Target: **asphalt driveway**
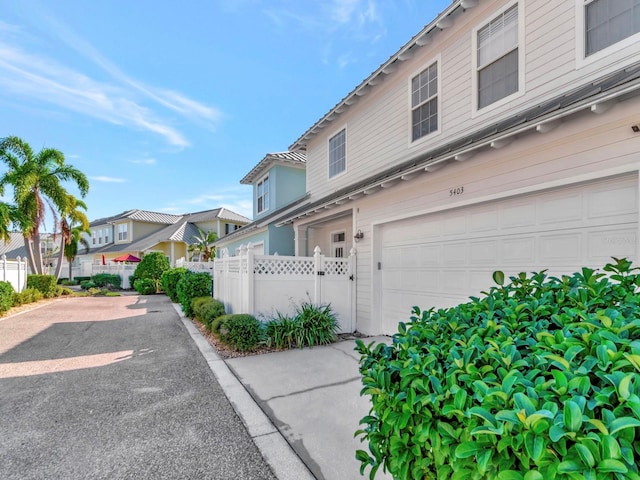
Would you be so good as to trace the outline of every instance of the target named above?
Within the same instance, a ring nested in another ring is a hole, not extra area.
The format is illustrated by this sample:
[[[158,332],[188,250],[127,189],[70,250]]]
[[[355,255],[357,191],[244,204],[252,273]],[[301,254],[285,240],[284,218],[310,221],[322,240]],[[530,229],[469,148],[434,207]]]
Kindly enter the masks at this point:
[[[66,298],[29,312],[0,320],[0,479],[215,479],[275,479],[196,346],[186,332],[173,307],[165,296],[133,296]]]

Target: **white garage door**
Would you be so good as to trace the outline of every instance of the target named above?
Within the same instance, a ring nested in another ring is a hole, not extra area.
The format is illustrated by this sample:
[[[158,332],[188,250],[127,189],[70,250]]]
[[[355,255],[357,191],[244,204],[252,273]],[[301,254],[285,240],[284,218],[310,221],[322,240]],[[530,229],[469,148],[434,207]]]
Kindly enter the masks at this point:
[[[412,307],[416,305],[422,308],[453,306],[493,286],[492,273],[501,269],[507,275],[548,269],[551,275],[576,272],[583,266],[602,267],[613,256],[635,259],[637,250],[638,208],[638,175],[620,177],[510,198],[384,224],[381,228],[381,304],[383,331],[388,334],[396,333],[398,321],[408,321]]]

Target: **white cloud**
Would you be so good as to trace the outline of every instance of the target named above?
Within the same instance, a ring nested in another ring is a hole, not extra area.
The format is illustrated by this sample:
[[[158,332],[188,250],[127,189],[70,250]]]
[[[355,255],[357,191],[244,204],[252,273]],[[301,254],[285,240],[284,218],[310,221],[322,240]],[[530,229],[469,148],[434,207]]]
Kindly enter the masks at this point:
[[[130,163],[136,164],[151,165],[155,165],[158,161],[154,158],[142,158],[144,159],[129,160]]]
[[[50,28],[66,46],[72,49],[108,74],[107,80],[99,80],[46,56],[24,50],[19,44],[20,36],[8,41],[9,35],[0,35],[0,90],[44,103],[51,104],[111,123],[149,132],[163,137],[169,144],[182,148],[189,146],[190,142],[173,123],[163,119],[167,110],[209,130],[214,130],[222,119],[222,112],[215,108],[196,101],[177,91],[145,85],[130,77],[92,46],[52,16],[40,10],[36,15],[40,23]],[[18,28],[0,21],[0,33],[18,32]]]
[[[91,176],[90,179],[96,181],[100,182],[113,183],[123,183],[127,181],[126,179],[122,178],[111,177],[105,176]]]

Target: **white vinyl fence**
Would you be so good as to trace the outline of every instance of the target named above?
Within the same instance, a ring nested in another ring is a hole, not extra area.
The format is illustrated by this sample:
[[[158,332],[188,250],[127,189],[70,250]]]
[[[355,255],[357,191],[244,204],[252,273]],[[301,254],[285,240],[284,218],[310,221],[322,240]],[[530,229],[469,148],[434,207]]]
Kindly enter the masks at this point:
[[[208,272],[213,278],[214,266],[214,261],[206,262],[188,262],[182,257],[176,261],[175,267],[183,267],[190,271],[195,272]]]
[[[122,289],[128,289],[133,288],[129,281],[129,277],[134,274],[137,264],[114,263],[116,264],[103,265],[95,264],[92,265],[92,269],[91,276],[98,274],[104,273],[120,275],[122,282]]]
[[[325,257],[317,246],[314,252],[314,257],[308,257],[255,255],[250,245],[241,247],[239,256],[229,257],[224,255],[214,261],[214,297],[224,303],[227,313],[246,313],[265,318],[273,318],[279,313],[287,315],[293,314],[297,306],[304,302],[310,302],[317,305],[329,303],[336,314],[341,333],[353,332],[355,324],[355,250],[352,249],[348,258]]]
[[[16,260],[7,260],[6,255],[2,255],[0,258],[0,280],[8,282],[11,284],[16,292],[21,292],[26,288],[27,274],[27,261],[18,256]]]

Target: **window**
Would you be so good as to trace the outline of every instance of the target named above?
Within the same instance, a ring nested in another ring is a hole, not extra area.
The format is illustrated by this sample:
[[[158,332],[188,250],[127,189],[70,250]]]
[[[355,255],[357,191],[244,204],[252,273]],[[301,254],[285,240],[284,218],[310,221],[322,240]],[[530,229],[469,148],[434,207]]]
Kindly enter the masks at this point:
[[[96,232],[92,232],[91,237],[92,235],[92,244],[95,245],[96,243],[97,238],[97,234]]]
[[[265,176],[257,185],[257,213],[261,213],[269,208],[269,176]]]
[[[518,91],[519,87],[518,14],[518,4],[508,9],[477,32],[477,61],[478,109],[485,107]]]
[[[331,234],[332,244],[332,249],[334,257],[343,258],[344,256],[344,252],[346,244],[345,240],[346,236],[345,231],[334,233]]]
[[[591,55],[640,32],[640,0],[586,0],[584,5],[585,51],[585,56]]]
[[[119,224],[118,227],[118,240],[120,241],[127,240],[128,236],[128,225],[126,224]]]
[[[346,130],[344,129],[329,140],[329,179],[345,171],[346,165]]]
[[[437,63],[436,62],[411,80],[412,133],[412,142],[438,129],[438,80]]]

